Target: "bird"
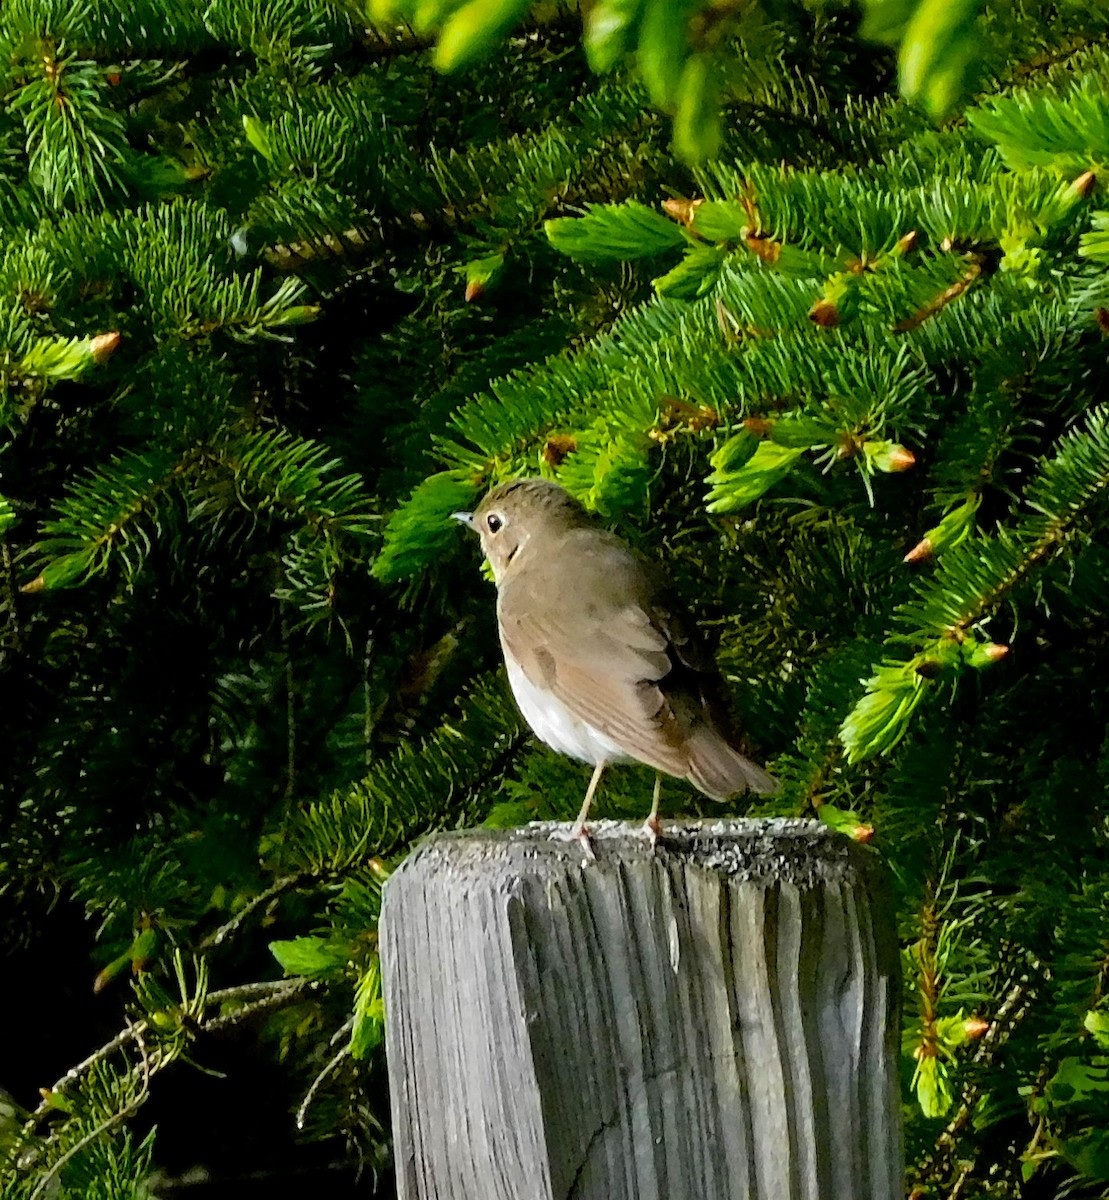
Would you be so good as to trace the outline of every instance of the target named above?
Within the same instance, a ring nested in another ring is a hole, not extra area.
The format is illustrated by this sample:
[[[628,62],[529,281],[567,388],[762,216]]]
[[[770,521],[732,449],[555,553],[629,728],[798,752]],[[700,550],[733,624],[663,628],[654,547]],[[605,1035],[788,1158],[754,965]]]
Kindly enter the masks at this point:
[[[748,756],[726,701],[723,680],[691,617],[669,587],[661,568],[598,523],[570,493],[551,479],[532,477],[509,480],[487,492],[474,511],[451,514],[477,533],[496,585],[499,635],[510,686],[522,716],[541,742],[594,768],[572,835],[592,855],[587,819],[602,774],[610,763],[637,761],[656,769],[652,807],[643,827],[653,846],[660,833],[659,809],[662,775],[687,779],[708,797],[720,801],[747,790],[766,795],[776,790],[778,782]]]

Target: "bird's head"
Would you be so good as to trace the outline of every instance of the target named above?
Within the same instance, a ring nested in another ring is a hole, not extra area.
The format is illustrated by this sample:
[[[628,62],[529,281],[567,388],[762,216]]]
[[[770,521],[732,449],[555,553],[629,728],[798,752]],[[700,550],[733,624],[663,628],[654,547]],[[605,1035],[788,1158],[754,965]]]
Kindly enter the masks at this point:
[[[588,523],[589,518],[579,502],[557,483],[541,478],[528,478],[504,483],[491,490],[472,513],[458,512],[451,515],[477,532],[498,586],[523,558],[541,548],[544,540],[572,526]]]

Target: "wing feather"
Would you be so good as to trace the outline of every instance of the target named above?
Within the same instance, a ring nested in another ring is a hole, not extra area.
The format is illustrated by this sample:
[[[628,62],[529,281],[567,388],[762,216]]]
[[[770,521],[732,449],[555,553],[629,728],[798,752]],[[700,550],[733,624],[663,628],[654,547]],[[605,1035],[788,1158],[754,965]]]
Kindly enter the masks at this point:
[[[749,787],[759,791],[772,790],[774,780],[737,750],[717,669],[680,606],[665,594],[651,567],[616,537],[592,529],[568,531],[558,551],[502,585],[498,605],[503,645],[532,683],[551,692],[573,715],[603,733],[632,757],[671,775],[687,777],[708,795],[722,798]],[[554,559],[574,564],[569,572],[551,567]]]

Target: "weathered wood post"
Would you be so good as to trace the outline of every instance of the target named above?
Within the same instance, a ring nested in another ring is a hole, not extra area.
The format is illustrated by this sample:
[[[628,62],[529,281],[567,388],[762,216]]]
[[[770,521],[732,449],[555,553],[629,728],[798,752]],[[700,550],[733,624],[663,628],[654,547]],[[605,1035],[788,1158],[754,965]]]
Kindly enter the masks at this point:
[[[897,1086],[897,949],[876,855],[814,822],[730,820],[669,825],[654,852],[625,825],[603,822],[594,827],[595,862],[546,825],[508,832],[476,831],[432,837],[400,867],[385,888],[381,941],[398,1186],[401,1200],[893,1200],[904,1195]]]

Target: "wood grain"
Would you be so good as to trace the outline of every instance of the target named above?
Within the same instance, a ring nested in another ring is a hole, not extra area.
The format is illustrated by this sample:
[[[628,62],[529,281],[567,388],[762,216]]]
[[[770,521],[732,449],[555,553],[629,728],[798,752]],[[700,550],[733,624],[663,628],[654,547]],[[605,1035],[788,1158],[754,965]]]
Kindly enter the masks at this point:
[[[890,1200],[903,1195],[897,1071],[897,946],[877,855],[813,822],[729,820],[671,825],[654,852],[624,824],[594,826],[595,862],[565,840],[566,826],[538,825],[508,832],[478,830],[432,837],[401,866],[384,889],[382,952],[399,1197],[405,1200]]]

